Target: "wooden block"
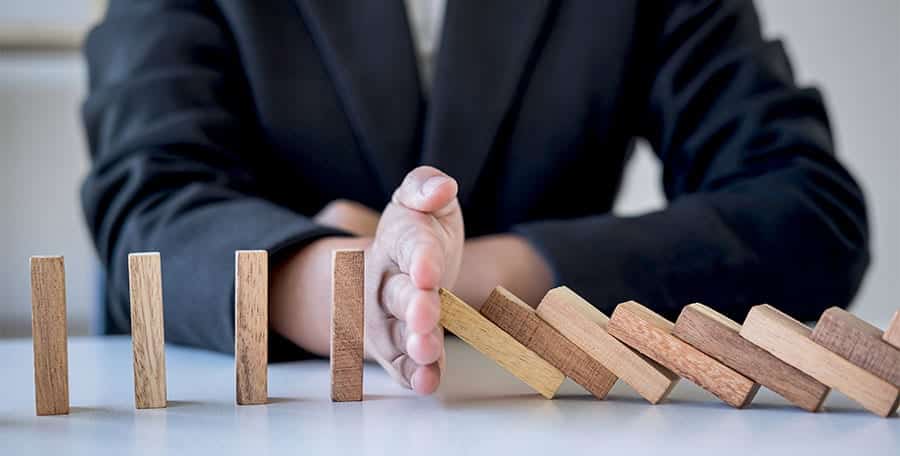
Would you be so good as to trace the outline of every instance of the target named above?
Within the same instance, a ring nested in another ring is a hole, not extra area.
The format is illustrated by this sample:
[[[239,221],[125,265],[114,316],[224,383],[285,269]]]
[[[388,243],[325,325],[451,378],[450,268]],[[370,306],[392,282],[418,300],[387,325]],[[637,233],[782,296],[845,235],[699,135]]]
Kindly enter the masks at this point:
[[[673,334],[703,352],[758,383],[772,390],[798,406],[812,412],[818,411],[829,391],[827,386],[784,362],[740,336],[740,325],[710,308],[698,303],[684,307],[674,326]]]
[[[681,376],[686,378],[707,390],[731,406],[741,408],[747,405],[756,394],[759,385],[751,380],[672,335],[673,324],[649,309],[632,300],[618,305],[615,309],[609,322],[608,330],[610,334]]]
[[[598,360],[591,357],[580,348],[571,342],[539,317],[534,309],[503,287],[498,285],[493,291],[481,309],[483,315],[526,347],[548,362],[599,399],[604,399],[618,378],[602,365]]]
[[[607,333],[608,318],[602,313],[567,287],[559,287],[551,290],[546,294],[537,308],[537,315],[573,343],[593,358],[599,361],[613,373],[633,388],[650,403],[655,404],[665,399],[677,383],[679,378],[676,374],[655,362],[641,355]]]
[[[854,364],[897,386],[900,386],[900,351],[889,344],[882,339],[883,331],[839,307],[832,307],[825,311],[816,325],[811,335],[812,340]]]
[[[131,327],[133,347],[135,402],[137,409],[162,408],[167,407],[166,377],[164,343],[164,326],[160,253],[133,253],[128,255],[130,300],[131,304]]]
[[[895,312],[895,313],[888,327],[883,335],[883,340],[895,347],[895,348],[900,349],[900,310]]]
[[[473,308],[445,289],[440,289],[441,307],[441,316],[440,321],[443,327],[486,356],[493,360],[548,399],[553,397],[565,378],[562,372],[505,332]]]
[[[332,263],[333,268],[330,361],[332,401],[338,402],[351,401],[361,401],[363,397],[364,325],[364,252],[360,250],[337,250],[333,252]]]
[[[897,387],[859,367],[814,342],[810,337],[810,329],[798,321],[768,305],[759,305],[751,309],[740,331],[741,336],[782,360],[830,387],[840,391],[873,413],[883,416],[888,416],[896,409],[900,395]]]
[[[268,342],[268,253],[264,251],[236,251],[235,256],[235,355],[236,401],[238,405],[264,404],[268,401],[267,384]]]
[[[60,256],[53,257],[31,257],[32,336],[33,336],[35,396],[36,412],[37,416],[68,414],[69,410],[66,301],[64,259]],[[16,393],[7,391],[8,395]]]

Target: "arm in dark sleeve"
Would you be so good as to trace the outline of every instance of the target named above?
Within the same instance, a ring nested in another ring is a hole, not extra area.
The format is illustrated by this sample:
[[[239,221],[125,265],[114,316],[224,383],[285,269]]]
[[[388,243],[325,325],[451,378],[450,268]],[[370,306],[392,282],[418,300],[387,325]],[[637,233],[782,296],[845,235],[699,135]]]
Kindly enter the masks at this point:
[[[834,305],[846,307],[854,297],[869,262],[867,215],[862,191],[835,157],[828,120],[818,91],[797,87],[781,44],[762,40],[755,9],[749,1],[710,1],[706,2],[680,2],[666,14],[656,55],[642,135],[648,138],[663,164],[665,193],[671,204],[664,210],[633,218],[598,216],[572,220],[534,222],[517,227],[548,259],[560,283],[567,284],[606,311],[622,301],[635,298],[673,319],[683,305],[697,301],[711,305],[741,322],[751,305],[767,302],[801,319],[814,320],[824,308]]]
[[[109,318],[119,330],[129,327],[127,254],[140,251],[160,251],[162,258],[166,340],[230,353],[234,351],[233,289],[234,251],[240,249],[268,249],[273,263],[282,254],[309,240],[335,232],[313,224],[309,219],[260,197],[252,152],[264,145],[256,139],[256,127],[236,56],[210,2],[160,1],[138,3],[112,1],[105,20],[89,35],[85,49],[90,75],[90,92],[82,111],[94,163],[82,187],[84,213],[107,275],[107,297]]]

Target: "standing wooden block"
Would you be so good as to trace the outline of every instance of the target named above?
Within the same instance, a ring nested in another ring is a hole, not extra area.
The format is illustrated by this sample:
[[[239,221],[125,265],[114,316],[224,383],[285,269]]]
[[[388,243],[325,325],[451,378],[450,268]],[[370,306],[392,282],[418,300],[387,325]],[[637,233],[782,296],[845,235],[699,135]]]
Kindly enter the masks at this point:
[[[523,345],[554,366],[599,399],[604,399],[618,378],[602,365],[598,360],[591,357],[580,348],[571,342],[539,317],[533,308],[501,286],[497,286],[493,291],[481,309],[481,313]]]
[[[441,300],[441,316],[440,321],[443,327],[498,364],[530,386],[547,399],[551,399],[566,377],[562,372],[502,330],[473,308],[448,291],[442,288],[439,292]]]
[[[264,404],[268,401],[267,384],[268,340],[268,253],[264,251],[236,251],[235,256],[235,355],[236,401],[238,405]]]
[[[796,405],[812,412],[818,411],[829,391],[827,386],[773,356],[740,336],[740,325],[710,308],[698,303],[684,307],[674,326],[673,334],[696,348],[749,378],[774,391]]]
[[[816,325],[811,335],[812,340],[856,365],[895,385],[900,387],[900,351],[889,344],[882,339],[883,331],[846,311],[837,307],[832,307],[825,311]]]
[[[740,331],[741,336],[777,357],[830,387],[838,390],[858,402],[873,413],[883,416],[888,416],[896,409],[900,395],[897,387],[859,367],[814,342],[810,337],[810,329],[798,321],[768,305],[759,305],[751,309]]]
[[[883,340],[895,347],[895,348],[900,349],[900,310],[895,312],[895,313],[888,327],[883,335]]]
[[[679,378],[676,374],[631,349],[607,332],[608,318],[602,313],[567,287],[559,287],[549,291],[538,306],[537,315],[593,358],[599,361],[613,373],[633,388],[650,403],[655,404],[665,399],[677,383]]]
[[[130,297],[131,307],[131,324],[134,364],[135,403],[137,409],[163,408],[167,406],[166,378],[164,343],[164,326],[160,253],[133,253],[128,255]]]
[[[704,353],[672,335],[673,324],[649,309],[632,300],[618,305],[614,311],[608,327],[610,334],[681,376],[686,378],[707,390],[731,406],[741,408],[747,405],[756,394],[759,385]]]
[[[364,328],[364,252],[360,250],[337,250],[333,252],[332,263],[333,268],[330,361],[332,401],[338,402],[351,401],[361,401],[363,396]]]
[[[65,270],[63,257],[31,257],[32,329],[34,356],[35,402],[37,416],[69,414],[67,338],[66,294],[65,287]]]

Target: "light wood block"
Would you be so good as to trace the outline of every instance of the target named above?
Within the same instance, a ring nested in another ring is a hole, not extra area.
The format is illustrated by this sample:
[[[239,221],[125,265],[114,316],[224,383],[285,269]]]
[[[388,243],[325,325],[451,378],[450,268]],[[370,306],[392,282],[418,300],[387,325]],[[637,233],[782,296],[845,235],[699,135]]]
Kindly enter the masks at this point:
[[[360,250],[337,250],[333,252],[332,263],[333,268],[330,361],[331,383],[331,397],[334,402],[359,401],[363,400],[364,320],[364,285],[365,267],[364,252]]]
[[[897,386],[900,386],[900,351],[889,344],[882,339],[883,332],[878,328],[868,323],[843,309],[836,307],[831,307],[824,312],[817,323],[811,335],[812,340],[854,364]]]
[[[35,402],[37,416],[69,414],[69,407],[66,296],[64,258],[59,256],[51,257],[30,257],[31,274],[32,328],[34,360]],[[6,394],[17,394],[8,390]]]
[[[164,344],[164,325],[160,253],[133,253],[128,255],[130,300],[131,306],[131,326],[133,350],[135,403],[137,409],[163,408],[167,406],[166,376]]]
[[[888,327],[885,331],[883,335],[883,340],[895,347],[895,348],[900,349],[900,310],[895,312],[895,313]]]
[[[896,409],[900,395],[897,387],[861,368],[814,342],[810,337],[811,330],[798,321],[768,305],[759,305],[751,309],[740,331],[741,336],[777,357],[830,387],[840,391],[870,411],[881,416],[888,416]]]
[[[729,318],[702,304],[696,303],[684,307],[675,324],[673,334],[677,337],[729,367],[758,383],[772,390],[798,406],[812,412],[818,411],[829,391],[827,386],[784,362],[740,336],[741,326]]]
[[[673,324],[649,309],[634,301],[630,301],[617,305],[608,326],[609,333],[677,374],[690,380],[713,394],[731,406],[741,408],[748,405],[757,392],[759,385],[751,380],[683,341],[672,335]]]
[[[538,316],[534,309],[502,286],[497,286],[480,310],[483,315],[526,347],[557,368],[565,375],[583,387],[598,399],[604,399],[618,378],[600,363],[562,335]]]
[[[591,357],[599,361],[614,374],[634,389],[650,403],[655,404],[665,399],[677,383],[679,378],[676,374],[633,350],[607,332],[608,318],[600,311],[567,287],[559,287],[551,290],[546,294],[537,308],[537,315]]]
[[[565,378],[563,373],[501,329],[476,310],[445,289],[440,289],[441,307],[441,316],[440,321],[443,327],[526,383],[547,399],[552,399]]]
[[[247,405],[264,404],[268,401],[267,382],[268,344],[268,253],[264,251],[236,251],[235,256],[235,355],[236,401],[237,405]]]

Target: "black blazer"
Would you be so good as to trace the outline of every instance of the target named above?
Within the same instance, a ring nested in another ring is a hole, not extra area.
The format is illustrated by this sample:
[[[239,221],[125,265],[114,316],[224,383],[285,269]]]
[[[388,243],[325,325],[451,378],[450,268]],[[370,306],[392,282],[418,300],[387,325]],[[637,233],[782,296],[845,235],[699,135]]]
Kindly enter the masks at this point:
[[[407,18],[401,1],[269,0],[162,0],[146,2],[112,1],[105,18],[84,45],[90,72],[90,94],[82,110],[94,163],[82,192],[86,218],[108,275],[108,315],[114,332],[129,329],[126,253],[149,250],[162,252],[167,340],[228,352],[233,349],[233,252],[238,249],[269,249],[273,263],[317,237],[341,233],[314,224],[309,217],[334,198],[353,199],[380,211],[406,172],[418,164],[431,164],[456,177],[468,236],[515,231],[530,240],[551,264],[558,284],[566,284],[606,312],[622,300],[635,299],[673,318],[685,303],[702,301],[741,321],[751,305],[768,302],[802,319],[814,319],[828,305],[846,306],[855,295],[869,261],[867,215],[861,190],[836,158],[827,116],[817,90],[797,87],[781,43],[764,40],[751,1],[633,1],[555,0],[449,0],[431,97],[422,96]],[[638,218],[609,215],[634,139],[647,138],[661,161],[668,208]]]

